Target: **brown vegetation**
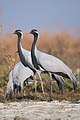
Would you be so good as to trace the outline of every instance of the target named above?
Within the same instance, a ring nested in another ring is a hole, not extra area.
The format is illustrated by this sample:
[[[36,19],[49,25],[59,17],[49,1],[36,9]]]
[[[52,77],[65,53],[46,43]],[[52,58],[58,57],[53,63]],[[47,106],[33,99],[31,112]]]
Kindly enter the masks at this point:
[[[37,44],[38,49],[45,52],[53,55],[59,58],[63,61],[76,73],[76,69],[79,68],[80,68],[80,37],[75,37],[71,34],[67,32],[53,33],[51,33],[51,34],[44,31],[42,32],[41,32],[39,40]],[[18,53],[16,53],[17,51],[17,36],[12,34],[8,34],[6,35],[1,35],[0,38],[0,85],[2,80],[6,80],[7,82],[8,78],[8,74],[10,70],[11,70],[15,63],[17,63],[19,60]],[[32,41],[33,37],[29,35],[30,36],[26,36],[24,33],[24,39],[21,41],[24,48],[30,50],[31,48]],[[7,83],[6,81],[5,85]],[[3,88],[5,89],[4,86]]]

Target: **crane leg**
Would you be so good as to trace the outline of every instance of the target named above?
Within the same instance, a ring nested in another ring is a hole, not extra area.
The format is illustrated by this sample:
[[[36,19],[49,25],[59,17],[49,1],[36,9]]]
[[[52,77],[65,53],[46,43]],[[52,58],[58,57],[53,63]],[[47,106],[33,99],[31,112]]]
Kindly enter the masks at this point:
[[[36,75],[34,75],[35,85],[35,97],[37,93],[37,86]]]
[[[49,73],[50,79],[50,96],[52,100],[52,77],[51,73]]]
[[[38,73],[39,78],[41,83],[41,86],[43,94],[44,96],[44,91],[42,79],[40,75],[40,73]]]

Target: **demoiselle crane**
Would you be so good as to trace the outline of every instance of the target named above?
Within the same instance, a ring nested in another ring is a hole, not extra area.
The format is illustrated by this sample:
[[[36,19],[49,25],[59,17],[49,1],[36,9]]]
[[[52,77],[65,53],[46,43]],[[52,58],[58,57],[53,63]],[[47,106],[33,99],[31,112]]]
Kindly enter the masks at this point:
[[[9,80],[7,86],[6,96],[9,95],[7,96],[12,96],[13,91],[15,94],[17,92],[17,95],[19,91],[20,93],[22,91],[23,93],[24,87],[23,89],[24,86],[23,85],[26,80],[28,85],[29,84],[30,84],[34,82],[34,80],[30,78],[33,76],[33,71],[29,69],[29,68],[24,66],[21,62],[17,62],[19,63],[15,64],[14,68],[10,71],[9,76]],[[16,92],[15,91],[16,89]]]
[[[34,30],[31,30],[30,35],[31,33],[34,37],[34,38],[31,50],[31,54],[32,62],[34,66],[37,70],[40,70],[41,68],[45,70],[45,71],[49,73],[50,77],[51,92],[50,93],[52,97],[52,74],[56,74],[61,76],[66,77],[72,80],[73,81],[74,91],[76,89],[77,85],[77,80],[72,72],[72,70],[64,63],[59,59],[49,54],[42,52],[38,50],[37,51],[36,45],[37,39],[38,41],[39,34],[37,30],[36,29],[32,29]]]
[[[23,40],[23,34],[21,30],[17,30],[13,33],[16,34],[18,37],[18,42],[17,43],[18,51],[20,59],[20,60],[25,67],[29,67],[33,72],[34,73],[35,85],[35,94],[36,92],[36,73],[37,73],[40,79],[41,83],[42,91],[44,95],[43,85],[42,80],[40,74],[40,72],[36,70],[32,64],[31,57],[31,55],[29,51],[24,49],[25,48],[22,48],[21,42],[20,42],[22,38]]]
[[[15,83],[19,86],[21,86],[21,91],[25,90],[24,89],[23,86],[24,88],[23,84],[26,79],[28,81],[28,77],[29,79],[32,75],[33,77],[33,71],[27,67],[26,67],[20,62],[18,63],[17,63],[13,69],[13,75],[14,83]],[[16,76],[16,77],[15,78],[15,76]],[[34,80],[33,81],[34,83]],[[29,82],[27,82],[27,83],[28,83]]]
[[[17,42],[18,47],[18,51],[20,59],[23,65],[26,67],[28,66],[28,67],[35,73],[33,74],[38,73],[39,77],[41,81],[41,84],[43,93],[44,95],[43,85],[42,80],[40,76],[40,73],[46,71],[41,68],[40,70],[35,69],[35,68],[32,63],[31,56],[31,52],[27,50],[25,50],[22,46],[20,40],[21,42],[21,37],[23,40],[23,34],[21,30],[17,30],[13,33],[16,34],[17,34],[18,38],[18,44]],[[57,75],[53,75],[55,79],[57,82],[59,88],[62,92],[63,86],[63,78],[62,77]],[[36,93],[36,89],[35,87],[35,91]]]

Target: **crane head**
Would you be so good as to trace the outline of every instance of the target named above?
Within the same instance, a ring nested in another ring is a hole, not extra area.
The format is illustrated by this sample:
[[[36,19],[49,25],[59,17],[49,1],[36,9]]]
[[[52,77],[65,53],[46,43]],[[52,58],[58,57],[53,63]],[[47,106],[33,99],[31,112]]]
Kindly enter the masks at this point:
[[[16,31],[12,34],[16,34],[21,37],[22,35],[23,37],[23,35],[22,31],[18,29],[19,30],[14,30]]]
[[[32,29],[30,33],[31,34],[38,37],[39,39],[39,34],[37,30],[36,29]]]

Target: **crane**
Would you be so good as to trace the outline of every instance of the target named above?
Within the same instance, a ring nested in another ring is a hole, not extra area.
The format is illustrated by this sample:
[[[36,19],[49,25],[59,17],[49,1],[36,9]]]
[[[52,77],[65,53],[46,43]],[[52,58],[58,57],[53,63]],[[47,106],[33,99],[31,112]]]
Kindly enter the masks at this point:
[[[41,82],[42,90],[44,95],[44,90],[43,90],[43,83],[42,83],[42,80],[40,76],[40,73],[46,71],[42,68],[40,70],[35,69],[35,67],[33,66],[33,64],[32,64],[32,60],[31,60],[31,52],[27,50],[26,50],[22,46],[20,41],[21,41],[21,37],[23,39],[23,34],[21,30],[15,30],[14,34],[17,34],[18,37],[18,42],[17,41],[18,53],[19,53],[19,56],[22,63],[26,67],[28,66],[34,72],[34,74],[37,72],[39,76]],[[63,82],[64,81],[62,77],[55,74],[53,75],[53,77],[56,80],[57,83],[59,88],[62,91],[63,87],[62,87],[63,86]],[[36,92],[36,89],[35,89],[35,92]],[[35,79],[35,78],[34,78]],[[36,86],[36,85],[35,85]],[[36,88],[36,87],[35,87]]]
[[[17,96],[19,91],[20,93],[22,90],[22,93],[24,89],[23,86],[24,88],[23,84],[26,80],[28,84],[35,82],[33,81],[35,80],[31,79],[31,76],[33,76],[33,71],[29,69],[29,68],[24,66],[21,62],[17,62],[19,63],[15,64],[14,68],[10,71],[9,75],[8,79],[9,77],[9,80],[7,86],[6,96],[10,96],[11,97],[14,91],[14,95],[17,91]]]
[[[36,86],[36,73],[37,73],[40,79],[41,83],[42,91],[44,95],[43,84],[40,74],[40,71],[37,71],[32,64],[31,57],[30,58],[31,55],[29,51],[24,49],[21,44],[20,39],[21,41],[21,37],[23,40],[23,34],[21,30],[15,30],[14,35],[15,33],[18,37],[17,48],[18,46],[18,51],[20,59],[20,60],[25,67],[28,67],[33,71],[34,75],[35,85]],[[37,92],[36,87],[35,87],[35,94]]]
[[[52,97],[52,74],[56,74],[70,79],[73,81],[74,91],[76,89],[77,85],[77,80],[72,72],[72,70],[64,63],[59,59],[49,54],[39,51],[36,46],[36,43],[39,37],[39,34],[37,30],[36,29],[32,29],[34,30],[31,30],[30,35],[31,33],[34,37],[34,38],[31,49],[31,54],[32,62],[34,66],[37,70],[40,70],[41,68],[45,70],[45,71],[49,73],[50,77],[50,84],[51,88],[50,88],[51,90],[50,93]]]

